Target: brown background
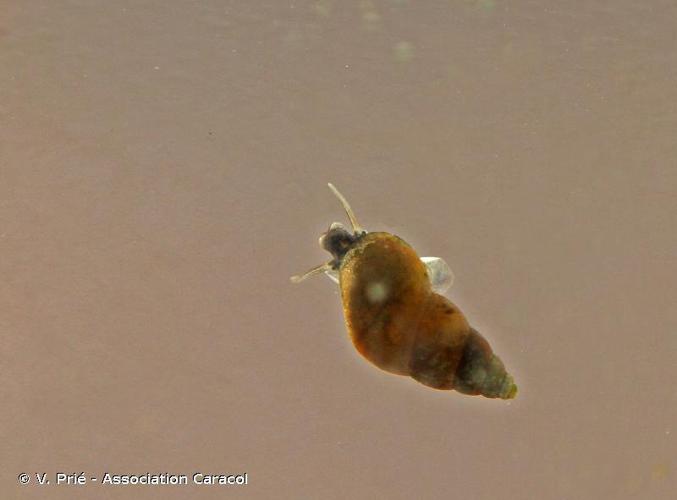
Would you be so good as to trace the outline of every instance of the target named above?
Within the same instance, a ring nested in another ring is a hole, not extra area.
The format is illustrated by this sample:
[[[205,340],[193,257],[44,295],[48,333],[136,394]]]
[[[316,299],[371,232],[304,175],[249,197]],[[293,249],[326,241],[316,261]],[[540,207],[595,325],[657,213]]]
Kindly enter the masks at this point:
[[[269,498],[668,499],[677,491],[677,262],[677,90],[676,9],[673,1],[316,1],[43,1],[0,4],[0,375],[0,498]],[[457,274],[450,296],[491,342],[516,377],[521,394],[510,403],[435,391],[374,369],[354,351],[346,334],[336,287],[323,277],[293,287],[287,277],[327,259],[315,242],[331,221],[345,219],[326,182],[341,188],[367,229],[395,231],[423,254],[444,256]],[[58,487],[18,486],[19,472],[88,472],[249,473],[248,487]]]

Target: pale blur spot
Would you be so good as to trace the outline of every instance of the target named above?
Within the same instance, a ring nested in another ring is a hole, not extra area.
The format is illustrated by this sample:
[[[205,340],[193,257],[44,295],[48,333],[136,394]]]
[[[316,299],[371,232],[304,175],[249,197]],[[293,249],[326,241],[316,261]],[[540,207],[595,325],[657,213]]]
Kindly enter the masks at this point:
[[[472,371],[471,375],[471,379],[474,385],[477,386],[481,386],[484,382],[487,376],[486,370],[480,367],[478,367]]]
[[[304,37],[300,30],[297,28],[293,28],[288,30],[286,34],[282,37],[285,44],[290,45],[299,45],[302,41]]]
[[[495,0],[478,0],[477,5],[481,8],[487,11],[491,11],[495,8],[496,4]]]
[[[369,0],[363,0],[360,5],[361,15],[363,23],[366,29],[371,30],[375,30],[380,28],[381,16],[376,6],[373,1]]]
[[[657,464],[653,466],[652,473],[652,479],[655,480],[661,480],[666,478],[668,474],[668,467],[666,464],[660,463],[662,464]]]
[[[332,8],[332,2],[329,0],[319,0],[312,6],[317,15],[325,18],[330,16]]]
[[[374,282],[367,285],[366,296],[367,294],[367,300],[372,303],[381,303],[387,298],[388,294],[387,287],[383,283],[379,282]]]
[[[408,63],[413,59],[414,55],[414,48],[413,44],[407,41],[401,41],[394,45],[394,54],[395,60],[401,63]]]

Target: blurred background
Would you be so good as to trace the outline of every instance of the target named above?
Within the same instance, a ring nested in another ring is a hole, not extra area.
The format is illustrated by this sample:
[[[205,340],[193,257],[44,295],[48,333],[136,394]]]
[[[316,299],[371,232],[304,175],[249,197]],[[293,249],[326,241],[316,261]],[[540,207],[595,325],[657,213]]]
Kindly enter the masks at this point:
[[[0,444],[0,498],[93,498],[486,499],[669,499],[677,492],[677,259],[677,59],[674,2],[453,0],[273,1],[0,1],[0,239]],[[422,254],[444,257],[457,277],[448,294],[500,355],[521,388],[516,400],[505,402],[431,390],[409,379],[380,372],[356,352],[347,336],[337,287],[323,276],[294,286],[288,278],[328,259],[316,240],[332,221],[346,221],[341,207],[325,185],[330,180],[345,194],[366,229],[396,232]],[[57,486],[19,485],[18,473],[83,472],[89,475],[161,473],[248,473],[248,486]]]

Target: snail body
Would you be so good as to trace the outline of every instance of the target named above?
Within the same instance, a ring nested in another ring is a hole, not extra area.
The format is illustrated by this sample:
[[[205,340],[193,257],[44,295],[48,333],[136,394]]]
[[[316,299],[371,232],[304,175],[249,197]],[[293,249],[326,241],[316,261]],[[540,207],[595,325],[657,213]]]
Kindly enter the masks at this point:
[[[320,239],[320,244],[334,256],[333,260],[292,280],[298,281],[317,272],[338,271],[340,290],[347,329],[355,348],[369,361],[381,369],[394,374],[409,376],[427,386],[442,390],[455,390],[463,394],[484,396],[490,398],[513,399],[516,395],[517,387],[501,361],[493,352],[489,344],[468,322],[458,307],[445,297],[433,291],[426,267],[412,247],[399,237],[385,232],[365,232],[359,227],[345,199],[330,185],[344,205],[355,230],[351,233],[335,222]]]

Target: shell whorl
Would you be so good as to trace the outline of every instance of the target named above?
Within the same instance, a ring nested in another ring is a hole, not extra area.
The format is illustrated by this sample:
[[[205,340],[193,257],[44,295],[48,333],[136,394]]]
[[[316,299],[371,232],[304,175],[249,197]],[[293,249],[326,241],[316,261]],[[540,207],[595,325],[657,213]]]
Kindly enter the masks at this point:
[[[454,389],[465,394],[507,399],[515,397],[517,389],[512,378],[506,371],[502,362],[493,352],[487,341],[469,325],[461,311],[446,298],[432,291],[426,269],[413,249],[402,240],[387,233],[368,233],[346,254],[339,271],[342,297],[347,326],[354,345],[363,356],[380,368],[392,373],[409,376],[429,387],[446,390]]]

